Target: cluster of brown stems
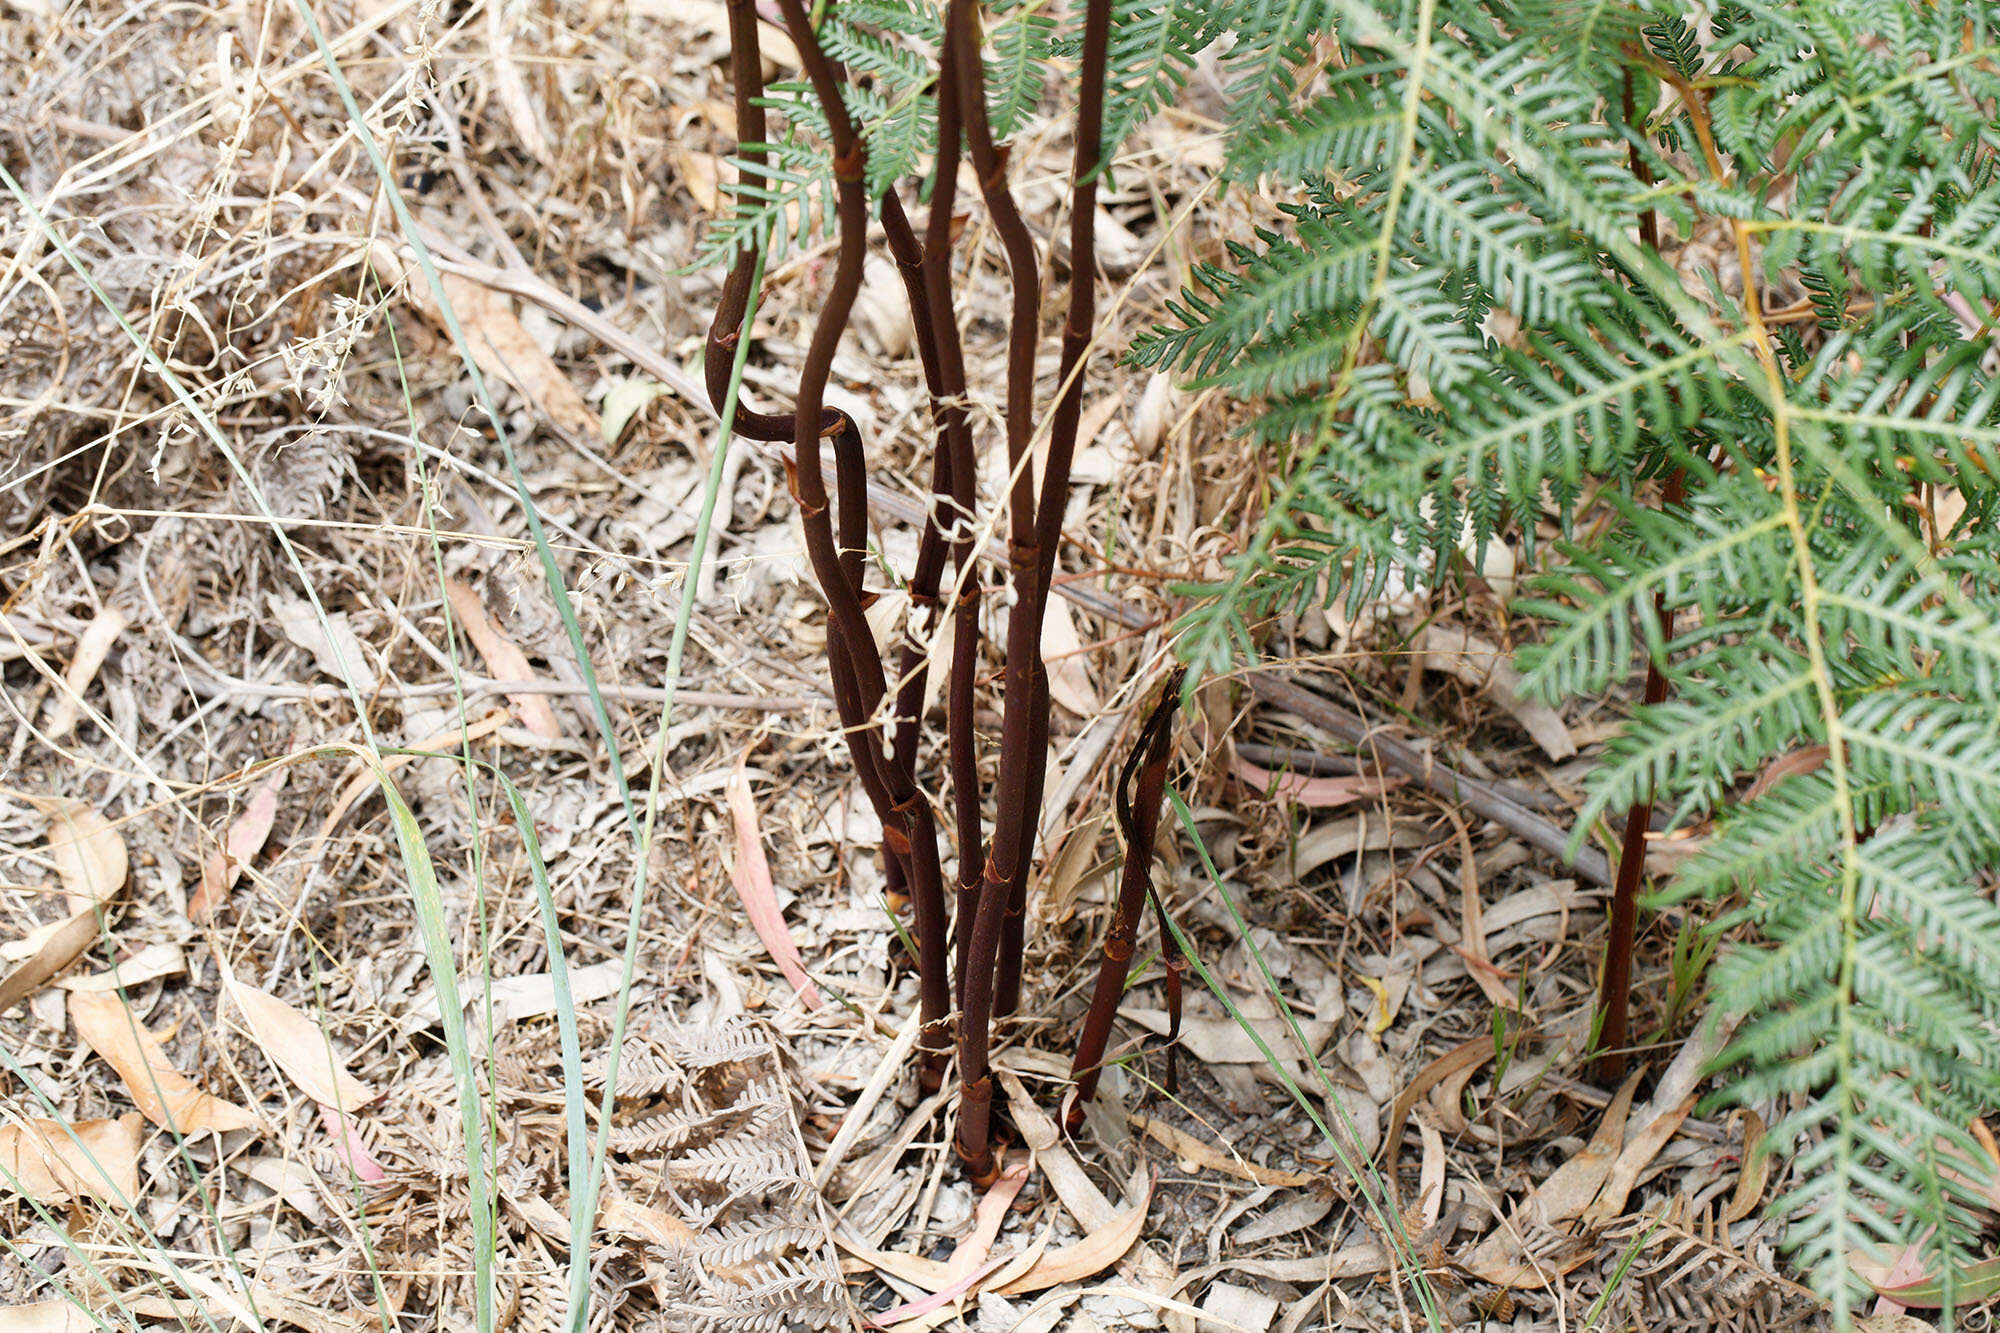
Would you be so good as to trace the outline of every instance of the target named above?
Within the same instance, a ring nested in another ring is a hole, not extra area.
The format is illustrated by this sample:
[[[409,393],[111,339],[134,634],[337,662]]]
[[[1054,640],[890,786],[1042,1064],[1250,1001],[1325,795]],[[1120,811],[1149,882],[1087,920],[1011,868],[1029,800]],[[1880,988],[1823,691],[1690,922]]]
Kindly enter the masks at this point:
[[[935,79],[938,139],[927,225],[918,236],[893,185],[882,195],[876,218],[905,290],[936,427],[931,496],[908,589],[911,605],[895,676],[889,676],[866,617],[867,461],[856,422],[824,402],[833,359],[861,283],[870,230],[866,139],[841,98],[848,75],[823,49],[803,0],[777,0],[778,10],[825,115],[834,164],[837,246],[789,417],[739,409],[731,429],[748,438],[792,444],[791,478],[812,570],[828,605],[827,650],[833,692],[861,787],[882,821],[885,868],[891,893],[912,905],[920,997],[919,1074],[927,1088],[940,1088],[955,1039],[960,1091],[957,1148],[975,1180],[993,1175],[990,1053],[994,1021],[1012,1014],[1020,1001],[1029,872],[1040,819],[1051,697],[1040,644],[1079,425],[1084,361],[1092,341],[1097,273],[1094,232],[1111,16],[1110,0],[1088,0],[1081,53],[1072,178],[1068,307],[1039,488],[1029,456],[1036,435],[1035,358],[1042,304],[1037,249],[1008,186],[1008,155],[989,125],[977,0],[949,0]],[[988,218],[1006,256],[1011,292],[1005,398],[1007,565],[1013,600],[1007,624],[1000,750],[991,837],[984,836],[974,700],[982,584],[976,565],[977,463],[952,283],[953,213],[962,155],[972,168]],[[945,698],[957,857],[954,893],[946,895],[938,818],[918,781],[918,745],[933,634],[953,618],[952,658]],[[728,0],[735,106],[743,174],[753,178],[767,161],[756,0]],[[751,292],[754,255],[747,241],[729,275],[708,339],[706,367],[709,395],[721,411]],[[1124,813],[1134,872],[1146,878],[1164,778],[1169,709],[1147,726],[1138,805],[1151,814]],[[1076,1068],[1093,1082],[1125,973],[1107,987],[1101,979]],[[828,494],[821,448],[834,455],[834,493]],[[1129,965],[1132,923],[1122,910],[1123,954]]]

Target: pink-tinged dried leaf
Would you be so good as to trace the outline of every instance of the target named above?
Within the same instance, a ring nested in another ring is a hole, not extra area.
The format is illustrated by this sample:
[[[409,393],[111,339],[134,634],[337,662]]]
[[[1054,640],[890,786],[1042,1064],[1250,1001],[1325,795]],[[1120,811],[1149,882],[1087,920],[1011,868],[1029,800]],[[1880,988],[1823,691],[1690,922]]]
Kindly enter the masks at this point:
[[[69,1300],[49,1300],[24,1305],[0,1306],[0,1327],[11,1333],[97,1333],[101,1326],[83,1307]]]
[[[1376,798],[1405,784],[1404,778],[1373,775],[1348,775],[1325,777],[1311,777],[1294,773],[1275,773],[1236,756],[1231,762],[1231,774],[1261,794],[1286,799],[1309,808],[1322,809],[1336,808],[1360,800]]]
[[[117,1118],[82,1121],[67,1127],[53,1120],[31,1119],[16,1124],[0,1125],[0,1190],[13,1189],[48,1206],[76,1198],[93,1197],[115,1205],[128,1204],[137,1197],[141,1115],[131,1112]]]
[[[204,858],[200,883],[188,906],[188,918],[196,924],[205,923],[243,873],[243,867],[261,851],[274,824],[278,806],[278,793],[289,770],[281,769],[258,787],[229,827],[222,846]]]
[[[998,1270],[1007,1260],[989,1261],[988,1255],[1007,1213],[1032,1169],[1032,1160],[1026,1157],[1004,1170],[987,1191],[976,1208],[972,1234],[958,1244],[946,1264],[946,1285],[930,1295],[872,1316],[870,1322],[879,1328],[917,1318],[966,1295],[980,1279]]]
[[[1815,772],[1825,764],[1830,752],[1825,745],[1814,745],[1789,751],[1772,761],[1757,777],[1741,799],[1745,803],[1755,800],[1789,777],[1802,776]]]
[[[318,1106],[322,1122],[333,1142],[335,1151],[360,1180],[370,1184],[386,1179],[386,1172],[369,1152],[358,1131],[355,1118],[321,1101]]]
[[[522,650],[499,631],[488,616],[479,594],[463,582],[447,579],[445,588],[452,611],[475,646],[493,677],[500,680],[533,680],[536,676]],[[522,724],[536,735],[551,740],[560,738],[563,733],[559,722],[546,696],[530,693],[512,693],[507,696]]]
[[[1507,975],[1493,963],[1489,954],[1476,866],[1476,853],[1467,827],[1448,804],[1444,809],[1454,825],[1460,856],[1461,906],[1461,934],[1463,943],[1454,949],[1466,963],[1469,974],[1497,1009],[1518,1008],[1516,998],[1506,985]]]
[[[105,605],[78,638],[75,653],[64,675],[64,688],[52,704],[46,729],[53,740],[61,741],[71,732],[83,710],[82,698],[89,688],[110,650],[129,623],[128,617],[114,605]]]
[[[97,938],[99,926],[96,909],[76,913],[54,927],[34,932],[38,937],[31,953],[0,981],[0,1015],[4,1013],[39,990],[74,961]]]
[[[241,982],[225,972],[222,985],[241,1013],[253,1039],[264,1052],[310,1099],[343,1111],[356,1109],[373,1100],[377,1095],[350,1074],[317,1023],[279,998]]]
[[[750,922],[776,964],[810,1010],[820,1008],[824,1001],[805,971],[801,957],[791,937],[776,899],[772,875],[763,849],[755,804],[741,767],[727,780],[726,793],[737,833],[736,856],[731,871],[732,880]]]
[[[1945,1299],[1943,1283],[1939,1277],[1929,1274],[1909,1281],[1897,1281],[1903,1271],[1907,1253],[1899,1258],[1888,1277],[1880,1281],[1869,1279],[1881,1297],[1899,1307],[1930,1309],[1942,1308]],[[2000,1258],[1990,1258],[1968,1265],[1958,1271],[1952,1297],[1954,1305],[1960,1310],[2000,1297]],[[1876,1314],[1888,1313],[1878,1306]]]
[[[125,885],[129,867],[126,846],[118,831],[100,814],[81,802],[66,801],[43,804],[49,813],[48,854],[57,871],[71,914],[79,914],[111,900]]]
[[[78,992],[70,996],[69,1011],[80,1038],[118,1073],[135,1105],[150,1122],[189,1135],[213,1131],[219,1133],[258,1126],[254,1113],[200,1089],[174,1068],[155,1035],[139,1024],[118,994]]]
[[[1028,1272],[995,1288],[996,1293],[1004,1296],[1041,1290],[1090,1277],[1115,1264],[1137,1240],[1143,1228],[1150,1200],[1150,1191],[1138,1203],[1122,1211],[1107,1225],[1094,1231],[1078,1242],[1043,1255]]]

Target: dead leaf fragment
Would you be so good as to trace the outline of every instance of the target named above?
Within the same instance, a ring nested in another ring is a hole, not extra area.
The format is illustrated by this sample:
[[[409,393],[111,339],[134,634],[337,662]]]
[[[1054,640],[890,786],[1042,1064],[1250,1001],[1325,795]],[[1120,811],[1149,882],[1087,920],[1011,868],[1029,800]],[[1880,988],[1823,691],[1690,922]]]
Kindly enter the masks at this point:
[[[355,1109],[373,1100],[376,1094],[349,1073],[333,1045],[315,1021],[278,998],[242,982],[225,972],[222,985],[237,1007],[259,1047],[303,1093],[319,1103],[344,1111]]]
[[[1314,777],[1296,773],[1275,773],[1239,757],[1232,759],[1230,772],[1253,790],[1269,797],[1286,800],[1312,809],[1331,809],[1358,801],[1374,799],[1404,785],[1406,778],[1367,774]]]
[[[1089,663],[1068,600],[1060,597],[1050,597],[1045,608],[1043,630],[1043,650],[1047,661],[1050,699],[1074,715],[1087,720],[1096,717],[1102,706],[1100,696],[1091,678]]]
[[[80,1038],[118,1073],[134,1103],[150,1122],[186,1135],[251,1128],[260,1124],[254,1113],[200,1089],[173,1067],[155,1035],[140,1024],[117,993],[72,993],[68,1007]]]
[[[337,681],[361,681],[369,662],[347,612],[320,613],[307,599],[288,595],[271,594],[266,603],[285,638],[312,655],[316,669]]]
[[[695,1232],[680,1218],[664,1210],[639,1204],[623,1199],[611,1199],[604,1203],[599,1214],[599,1226],[615,1234],[635,1237],[658,1247],[672,1249],[692,1246],[697,1240]]]
[[[534,680],[535,674],[522,650],[496,628],[488,616],[479,594],[466,584],[454,579],[447,579],[445,588],[452,611],[479,652],[493,677],[500,680]],[[546,696],[532,693],[510,693],[507,697],[522,723],[537,736],[552,740],[562,737],[562,728]]]
[[[0,1306],[0,1326],[12,1333],[95,1333],[101,1326],[80,1304],[70,1300],[49,1300],[24,1305]]]
[[[114,605],[106,604],[78,637],[75,653],[64,675],[63,688],[52,703],[47,728],[51,739],[59,741],[68,736],[83,711],[82,700],[112,647],[129,623],[128,617]]]
[[[1151,1196],[1149,1191],[1138,1203],[1120,1212],[1112,1220],[1075,1243],[1043,1254],[1027,1272],[992,1289],[1001,1296],[1042,1290],[1096,1275],[1119,1261],[1131,1248],[1143,1230]]]
[[[0,1126],[0,1189],[16,1191],[48,1206],[76,1198],[91,1197],[115,1204],[128,1203],[137,1197],[138,1183],[137,1165],[142,1117],[135,1111],[113,1119],[87,1120],[67,1127],[54,1120],[32,1119]]]
[[[1482,1279],[1504,1287],[1539,1287],[1576,1265],[1564,1266],[1570,1255],[1535,1257],[1524,1248],[1523,1242],[1561,1222],[1582,1216],[1601,1190],[1623,1146],[1625,1127],[1635,1089],[1643,1071],[1635,1071],[1618,1090],[1590,1141],[1575,1156],[1558,1167],[1518,1205],[1510,1219],[1477,1247],[1465,1263],[1468,1270]]]
[[[87,992],[107,992],[138,985],[148,981],[181,974],[186,971],[186,959],[181,949],[174,944],[159,942],[144,947],[128,956],[114,960],[112,967],[101,972],[60,979],[56,984],[65,990]]]
[[[484,373],[507,383],[543,413],[559,429],[589,440],[598,437],[601,428],[596,416],[556,362],[537,344],[522,324],[509,297],[468,278],[448,273],[441,275],[442,286],[466,336],[472,356]],[[427,289],[417,283],[409,287],[428,316],[434,311]]]
[[[78,957],[98,935],[99,924],[96,909],[76,913],[53,927],[35,931],[23,944],[33,943],[28,955],[0,981],[0,1015],[37,992]]]
[[[1460,625],[1433,624],[1425,627],[1413,640],[1413,647],[1424,656],[1427,664],[1481,690],[1521,725],[1552,760],[1573,758],[1578,748],[1561,716],[1549,706],[1524,697],[1520,692],[1522,677],[1513,664],[1512,655]]]
[[[260,852],[272,829],[278,808],[278,794],[289,770],[281,767],[275,774],[257,787],[242,810],[231,823],[221,846],[204,858],[200,883],[188,906],[188,918],[197,924],[205,923],[241,876],[244,866]]]
[[[129,867],[126,845],[115,827],[98,812],[79,802],[59,802],[51,810],[48,851],[65,892],[68,912],[80,915],[113,898],[125,884]]]
[[[1183,1161],[1200,1168],[1215,1170],[1262,1185],[1285,1187],[1309,1185],[1316,1179],[1311,1175],[1261,1166],[1215,1148],[1191,1134],[1167,1123],[1135,1112],[1128,1117],[1131,1125],[1162,1144]]]

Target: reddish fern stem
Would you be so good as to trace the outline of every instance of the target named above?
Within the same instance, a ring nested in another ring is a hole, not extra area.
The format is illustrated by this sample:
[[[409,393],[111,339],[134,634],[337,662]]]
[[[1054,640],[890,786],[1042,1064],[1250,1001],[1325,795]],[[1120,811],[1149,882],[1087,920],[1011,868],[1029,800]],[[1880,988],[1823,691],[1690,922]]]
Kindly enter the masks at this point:
[[[1076,1087],[1064,1120],[1072,1134],[1082,1125],[1085,1104],[1094,1096],[1116,1011],[1130,969],[1139,919],[1151,887],[1151,866],[1170,753],[1169,745],[1184,668],[1171,673],[1122,770],[1115,795],[1117,813],[1126,848],[1120,890],[1101,955],[1095,986],[1070,1070]],[[1174,994],[1172,1041],[1178,1030],[1178,973],[1169,973]],[[1163,952],[1173,948],[1173,939],[1162,908],[1161,921]]]

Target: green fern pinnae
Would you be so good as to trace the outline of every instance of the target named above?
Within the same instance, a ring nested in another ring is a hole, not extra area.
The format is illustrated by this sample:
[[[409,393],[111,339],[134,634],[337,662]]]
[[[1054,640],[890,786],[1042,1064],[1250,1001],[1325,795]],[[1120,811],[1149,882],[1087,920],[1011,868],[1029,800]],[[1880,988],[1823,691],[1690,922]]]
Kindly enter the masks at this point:
[[[1379,585],[1389,569],[1419,588],[1446,577],[1461,521],[1479,537],[1558,519],[1590,488],[1610,526],[1592,545],[1569,544],[1516,610],[1546,623],[1541,643],[1522,652],[1530,689],[1551,698],[1610,690],[1647,656],[1672,678],[1671,702],[1638,711],[1589,784],[1584,824],[1649,794],[1684,814],[1713,814],[1716,829],[1668,890],[1737,903],[1714,975],[1717,1008],[1746,1016],[1728,1057],[1734,1096],[1793,1100],[1774,1142],[1813,1137],[1786,1209],[1800,1267],[1843,1313],[1858,1292],[1847,1252],[1921,1241],[1938,1265],[1966,1258],[1976,1167],[1965,1118],[2000,1102],[1993,1047],[2000,920],[1989,892],[2000,865],[2000,507],[2000,377],[1990,372],[1990,311],[2000,298],[2000,141],[1988,109],[2000,93],[1991,41],[1960,4],[1860,0],[1720,6],[1701,27],[1678,13],[1560,0],[1444,0],[1431,11],[1345,0],[1251,5],[1248,35],[1223,63],[1234,75],[1231,171],[1304,192],[1290,219],[1203,265],[1135,355],[1271,404],[1251,435],[1298,447],[1266,514],[1184,626],[1183,650],[1206,667],[1233,665],[1257,643],[1261,620]],[[1670,242],[1735,219],[1753,257],[1749,276],[1709,263],[1679,273],[1634,240],[1649,209]],[[1743,308],[1745,277],[1768,313],[1796,271],[1813,320],[1770,329],[1771,374]],[[1827,764],[1744,803],[1735,793],[1782,755],[1829,746]],[[1693,501],[1667,514],[1639,502],[1642,477],[1689,475]],[[1934,532],[1915,502],[1925,487],[1965,500],[1965,516]],[[1309,36],[1332,29],[1345,43],[1327,68]],[[1660,68],[1707,87],[1657,93]],[[1773,190],[1780,143],[1792,193]],[[1712,130],[1722,171],[1696,149]],[[1488,337],[1503,310],[1520,333]]]
[[[994,6],[994,19],[988,31],[993,48],[986,67],[988,105],[993,134],[1002,139],[1011,137],[1028,121],[1040,104],[1056,39],[1057,19],[1047,10],[1051,0],[1011,0]]]
[[[1104,146],[1107,163],[1137,126],[1173,100],[1186,88],[1200,54],[1221,35],[1227,10],[1187,0],[1114,0],[1104,127]]]

